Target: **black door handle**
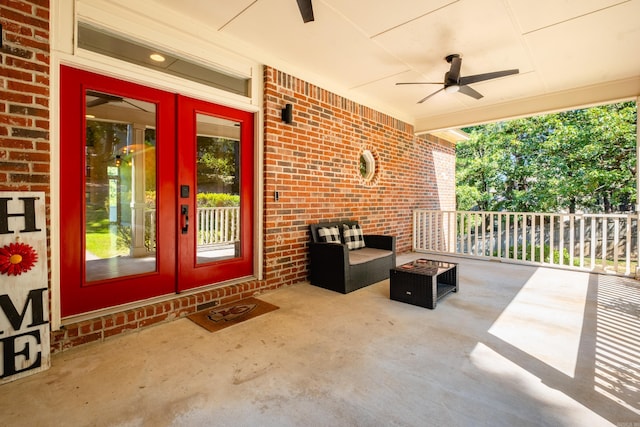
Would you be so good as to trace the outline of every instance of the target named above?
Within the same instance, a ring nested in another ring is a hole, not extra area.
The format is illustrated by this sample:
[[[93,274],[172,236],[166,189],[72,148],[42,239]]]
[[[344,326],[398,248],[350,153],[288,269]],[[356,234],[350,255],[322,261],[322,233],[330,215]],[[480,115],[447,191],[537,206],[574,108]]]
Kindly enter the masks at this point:
[[[184,204],[182,205],[181,206],[181,215],[182,221],[181,230],[182,234],[187,234],[189,225],[188,206],[189,205]]]

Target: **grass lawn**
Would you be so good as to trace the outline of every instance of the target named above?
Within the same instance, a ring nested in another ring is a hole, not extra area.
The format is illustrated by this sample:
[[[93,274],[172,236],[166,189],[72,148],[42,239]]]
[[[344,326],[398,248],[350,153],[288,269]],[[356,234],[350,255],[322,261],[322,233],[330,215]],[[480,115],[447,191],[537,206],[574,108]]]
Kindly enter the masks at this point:
[[[99,211],[87,212],[87,223],[85,241],[87,251],[101,258],[109,258],[120,255],[128,255],[128,251],[126,248],[118,247],[118,233],[118,228],[109,222],[106,212],[98,210]]]

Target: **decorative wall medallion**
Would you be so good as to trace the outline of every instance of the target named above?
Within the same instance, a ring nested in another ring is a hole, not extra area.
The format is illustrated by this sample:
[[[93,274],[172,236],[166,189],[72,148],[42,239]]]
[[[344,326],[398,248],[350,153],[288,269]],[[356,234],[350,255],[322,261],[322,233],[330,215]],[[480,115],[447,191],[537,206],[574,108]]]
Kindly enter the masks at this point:
[[[360,154],[359,161],[359,172],[360,178],[362,183],[368,186],[372,186],[375,185],[379,174],[379,168],[380,168],[378,156],[375,153],[368,149],[363,149]]]

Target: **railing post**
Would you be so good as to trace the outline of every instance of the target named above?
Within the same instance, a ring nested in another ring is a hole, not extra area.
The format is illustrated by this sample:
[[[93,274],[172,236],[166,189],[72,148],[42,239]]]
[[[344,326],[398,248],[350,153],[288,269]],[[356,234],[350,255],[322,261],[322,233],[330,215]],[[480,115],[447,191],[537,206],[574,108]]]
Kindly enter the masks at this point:
[[[478,216],[481,214],[475,213],[474,214],[474,224],[475,228],[474,241],[474,245],[475,249],[474,253],[477,257],[479,254],[479,237],[478,220]]]
[[[568,262],[569,266],[573,265],[573,261],[575,253],[574,254],[575,240],[575,214],[570,214],[569,219],[569,224],[570,228],[569,233],[569,258]]]
[[[449,246],[449,253],[457,253],[457,211],[453,210],[455,211],[450,211],[450,215],[449,219],[450,223]]]
[[[526,234],[527,230],[526,228],[527,224],[526,220],[527,214],[523,214],[519,216],[521,221],[522,221],[520,227],[521,228],[520,233],[521,234],[520,238],[522,241],[520,256],[521,257],[520,261],[526,261],[527,259],[527,251],[526,253],[527,247],[526,249],[527,243],[527,236]]]
[[[585,220],[584,215],[580,215],[580,236],[579,240],[580,244],[580,254],[579,265],[582,269],[584,266],[584,253],[585,231]]]
[[[591,237],[590,260],[590,267],[592,270],[595,266],[596,253],[597,239],[597,226],[595,217],[591,216]]]
[[[556,215],[552,214],[548,217],[550,217],[549,240],[549,247],[550,263],[551,265],[555,264],[554,256],[555,238],[555,223]]]
[[[416,241],[417,237],[419,231],[417,226],[416,219],[418,212],[419,211],[415,210],[413,212],[413,224],[412,222],[413,227],[412,246],[412,251],[416,251],[417,247]]]
[[[463,238],[464,234],[464,212],[459,212],[456,216],[457,228],[456,241],[457,253],[464,254],[464,242]]]
[[[507,213],[506,215],[505,230],[505,258],[509,259],[509,248],[511,247],[510,243],[512,238],[512,234],[510,231],[511,229],[510,224],[511,218],[511,214]]]
[[[539,247],[540,262],[544,262],[544,257],[545,253],[544,248],[544,244],[546,240],[545,238],[544,215],[540,213],[539,220],[539,241],[540,249]]]
[[[618,251],[619,239],[619,229],[620,223],[619,218],[615,218],[614,221],[614,234],[613,251],[613,255],[614,271],[618,271],[618,261],[619,255]]]
[[[607,233],[608,235],[608,220],[605,216],[602,220],[602,236],[601,259],[603,271],[606,264],[606,256],[608,244]]]
[[[481,255],[485,255],[486,253],[486,240],[485,238],[486,234],[485,230],[486,218],[485,212],[481,212],[480,215],[480,219],[479,226],[480,224],[481,248]]]
[[[536,216],[532,214],[530,217],[531,223],[529,229],[529,233],[530,247],[531,245],[530,251],[531,261],[535,262],[535,247],[536,225]]]
[[[639,278],[640,276],[640,212],[636,212],[635,218],[636,220],[636,239],[635,248],[636,256],[635,260],[636,260],[635,278]]]
[[[560,213],[559,220],[559,265],[564,265],[564,250],[565,252],[564,245],[564,215]]]
[[[632,216],[627,214],[625,221],[625,232],[624,237],[625,235],[625,275],[630,275],[631,257],[631,241],[632,237],[631,230],[631,226]]]
[[[422,212],[422,226],[423,230],[422,237],[422,245],[421,245],[423,249],[427,250],[429,245],[427,235],[428,231],[427,212],[425,211],[426,212]]]
[[[466,250],[465,252],[471,255],[473,255],[471,242],[471,213],[467,212],[465,215],[466,228],[467,232],[467,243]]]
[[[636,186],[636,236],[637,236],[635,248],[636,254],[636,267],[634,276],[637,278],[640,277],[640,121],[637,113],[636,115]],[[640,95],[636,99],[636,112],[640,110]]]

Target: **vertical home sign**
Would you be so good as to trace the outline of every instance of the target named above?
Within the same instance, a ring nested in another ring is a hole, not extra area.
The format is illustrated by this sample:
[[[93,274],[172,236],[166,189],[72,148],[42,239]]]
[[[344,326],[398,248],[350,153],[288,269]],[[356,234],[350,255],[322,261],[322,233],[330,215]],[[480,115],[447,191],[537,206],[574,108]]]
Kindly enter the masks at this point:
[[[49,309],[45,201],[44,192],[0,192],[0,385],[50,368]]]

